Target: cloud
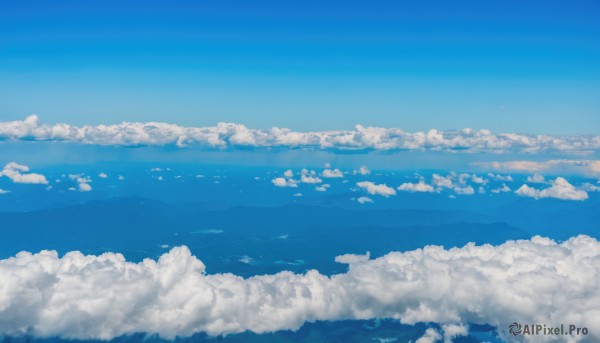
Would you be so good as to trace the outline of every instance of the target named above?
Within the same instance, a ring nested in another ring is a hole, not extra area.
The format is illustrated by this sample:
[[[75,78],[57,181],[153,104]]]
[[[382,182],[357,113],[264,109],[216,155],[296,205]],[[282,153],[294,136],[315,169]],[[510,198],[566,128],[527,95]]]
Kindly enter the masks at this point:
[[[533,175],[527,177],[526,181],[530,183],[546,183],[546,181],[543,175],[537,173]]]
[[[441,176],[438,174],[433,174],[432,177],[432,184],[441,190],[443,188],[453,188],[452,176]]]
[[[535,161],[516,161],[494,162],[476,162],[472,164],[486,168],[490,168],[500,170],[520,171],[535,172],[550,171],[571,172],[580,173],[588,175],[600,175],[600,160],[576,160],[558,159],[539,162]]]
[[[442,328],[443,333],[444,343],[451,343],[453,339],[462,336],[467,336],[468,334],[468,326],[463,324],[446,324],[448,325],[443,325]]]
[[[373,200],[371,198],[364,196],[362,196],[356,199],[360,204],[370,203],[373,203]]]
[[[434,187],[425,183],[422,179],[417,183],[404,183],[398,187],[396,188],[401,191],[416,192],[434,192]]]
[[[92,190],[92,188],[90,184],[92,181],[89,177],[83,177],[75,175],[70,175],[70,177],[73,176],[77,176],[76,179],[76,180],[78,184],[78,190],[81,192],[88,192]]]
[[[10,179],[13,183],[34,184],[49,184],[45,176],[41,174],[31,173],[27,173],[29,170],[29,166],[21,165],[15,162],[11,162],[4,166],[3,171],[0,171],[0,177],[4,176]]]
[[[307,176],[303,174],[301,177],[300,182],[305,183],[311,184],[315,184],[322,183],[322,179],[318,178],[319,177]]]
[[[0,195],[2,195],[10,193],[10,191],[6,190],[0,188]]]
[[[503,193],[509,192],[512,190],[507,185],[503,183],[502,187],[495,189],[491,190],[492,193],[496,193],[497,194],[502,192]]]
[[[461,195],[473,195],[475,192],[474,188],[471,186],[466,186],[464,187],[455,187],[454,190],[455,193]]]
[[[563,323],[595,328],[600,327],[598,308],[600,301],[600,242],[588,236],[577,236],[561,243],[537,236],[530,240],[510,241],[498,246],[469,244],[461,248],[445,249],[437,245],[406,252],[394,252],[372,260],[350,264],[346,273],[326,277],[313,269],[301,275],[288,272],[243,278],[230,274],[206,274],[204,264],[192,255],[186,247],[175,247],[155,261],[147,259],[139,263],[127,262],[122,254],[108,253],[97,256],[71,252],[59,258],[57,252],[43,251],[34,255],[24,252],[0,262],[0,333],[10,335],[29,334],[33,336],[85,339],[107,339],[137,332],[156,334],[166,338],[184,337],[200,331],[215,335],[251,331],[259,333],[300,328],[306,321],[387,318],[394,318],[406,324],[429,322],[458,325],[462,323],[489,324],[499,328],[498,332],[506,341],[508,325],[513,322],[558,324]],[[600,332],[591,330],[586,338],[600,341]],[[560,336],[558,340],[568,340],[570,336]]]
[[[587,135],[569,136],[504,133],[495,134],[487,130],[474,130],[467,128],[460,130],[441,131],[434,129],[424,132],[406,132],[397,128],[367,127],[357,124],[353,130],[337,130],[313,132],[298,132],[285,128],[274,127],[269,130],[250,129],[241,124],[231,123],[220,123],[211,127],[186,127],[168,123],[150,122],[145,123],[129,122],[113,125],[86,125],[80,127],[62,123],[50,125],[41,123],[37,115],[30,115],[26,119],[0,123],[0,140],[23,141],[62,141],[86,144],[126,146],[154,146],[173,145],[181,147],[195,145],[219,149],[241,147],[269,147],[302,148],[333,150],[426,150],[464,152],[492,152],[496,153],[517,152],[535,153],[542,152],[591,152],[600,150],[600,136]]]
[[[550,181],[552,187],[540,190],[524,184],[514,192],[521,196],[529,197],[537,199],[546,198],[553,198],[565,200],[576,200],[580,201],[588,199],[588,194],[585,190],[577,189],[565,179],[561,177],[557,177],[554,181]]]
[[[338,169],[326,169],[322,172],[322,176],[325,178],[343,178],[344,176],[342,171]]]
[[[104,179],[108,178],[108,175],[106,173],[100,172],[102,173],[99,173],[98,177]]]
[[[488,173],[488,177],[489,177],[497,181],[513,182],[513,179],[511,175],[503,175],[491,173]]]
[[[284,177],[288,178],[292,178],[293,176],[293,171],[290,169],[289,169],[285,171],[283,175],[284,175]]]
[[[434,343],[442,339],[442,335],[439,332],[439,331],[433,328],[428,328],[424,334],[423,336],[416,340],[416,343]]]
[[[370,252],[367,252],[367,253],[363,255],[357,254],[346,254],[338,256],[335,257],[335,262],[345,264],[352,264],[364,262],[368,261],[370,258]]]
[[[389,187],[385,184],[374,184],[373,182],[367,181],[362,181],[355,184],[366,191],[370,194],[375,195],[380,195],[386,197],[388,197],[392,195],[396,195],[396,193],[394,189],[390,187]]]
[[[353,173],[354,175],[358,174],[363,175],[368,175],[372,172],[365,166],[363,164],[358,170],[354,170]]]
[[[280,187],[293,187],[293,188],[297,187],[297,183],[295,180],[291,179],[287,179],[280,177],[272,179],[272,182],[275,186]]]

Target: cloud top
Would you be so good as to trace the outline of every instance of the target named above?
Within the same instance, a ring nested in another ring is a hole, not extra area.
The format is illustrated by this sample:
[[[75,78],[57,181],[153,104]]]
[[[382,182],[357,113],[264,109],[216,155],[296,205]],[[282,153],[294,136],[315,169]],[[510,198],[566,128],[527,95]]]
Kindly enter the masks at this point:
[[[30,115],[26,119],[0,123],[0,140],[59,141],[101,145],[132,146],[152,146],[175,145],[180,147],[194,145],[221,149],[241,147],[265,147],[302,148],[336,150],[426,150],[484,152],[562,152],[591,152],[600,150],[600,136],[562,136],[504,133],[496,134],[486,130],[478,130],[466,129],[450,131],[441,131],[434,129],[424,132],[409,133],[397,128],[366,127],[358,125],[352,130],[339,130],[312,132],[299,132],[284,128],[274,127],[270,130],[260,130],[248,128],[242,124],[228,123],[220,123],[211,127],[187,127],[166,123],[150,122],[146,123],[128,122],[112,125],[83,126],[79,127],[61,123],[50,125],[41,123],[37,115]]]
[[[561,243],[536,236],[530,240],[510,241],[498,246],[469,244],[461,248],[445,249],[436,245],[405,252],[394,252],[372,260],[352,254],[337,259],[352,260],[348,272],[327,277],[314,270],[301,274],[287,272],[243,278],[230,274],[207,274],[203,263],[191,254],[187,247],[176,247],[156,260],[147,259],[139,263],[128,262],[121,254],[109,253],[97,256],[71,252],[60,258],[54,251],[43,251],[37,254],[22,252],[0,263],[0,333],[12,335],[27,333],[38,337],[93,338],[107,339],[136,332],[156,333],[167,339],[203,331],[213,336],[250,330],[258,333],[298,328],[308,321],[383,318],[395,318],[404,323],[435,322],[444,325],[459,325],[463,323],[487,323],[498,327],[499,334],[506,339],[508,325],[516,320],[526,323],[570,323],[591,328],[600,327],[600,317],[597,312],[600,296],[600,241],[586,236],[578,236]],[[600,340],[600,332],[591,330],[587,338]],[[566,335],[557,339],[572,339]]]

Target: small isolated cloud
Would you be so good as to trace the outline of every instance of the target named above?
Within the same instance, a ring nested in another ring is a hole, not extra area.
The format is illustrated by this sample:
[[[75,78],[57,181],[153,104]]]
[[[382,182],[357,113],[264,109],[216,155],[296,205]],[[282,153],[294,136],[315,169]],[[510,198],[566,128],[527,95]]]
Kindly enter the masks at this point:
[[[520,188],[515,191],[515,193],[521,196],[535,198],[535,199],[552,198],[566,200],[575,200],[580,201],[588,199],[588,194],[585,190],[577,189],[565,179],[561,177],[557,177],[554,181],[550,181],[551,187],[543,189],[537,189],[524,184]]]
[[[2,195],[10,193],[10,191],[6,190],[0,188],[0,195]]]
[[[338,169],[326,169],[321,173],[322,177],[327,178],[343,178],[344,176],[342,171]]]
[[[503,175],[491,173],[488,173],[488,177],[492,179],[497,181],[512,182],[513,180],[513,179],[511,175]]]
[[[21,165],[15,162],[9,162],[0,172],[0,177],[4,176],[10,179],[13,183],[32,184],[49,184],[45,176],[41,174],[29,173],[29,166]]]
[[[78,185],[77,189],[81,192],[88,192],[92,190],[92,188],[90,184],[92,181],[89,177],[81,177],[81,176],[76,178],[76,183],[77,181]]]
[[[353,174],[357,175],[355,174],[365,175],[369,175],[371,172],[366,166],[362,165],[358,170],[354,170],[353,173]]]
[[[335,262],[343,264],[352,264],[364,262],[368,261],[370,258],[370,252],[367,252],[367,253],[363,255],[359,254],[348,254],[340,255],[335,257]]]
[[[452,176],[442,176],[438,174],[433,174],[432,177],[432,184],[437,188],[441,190],[443,188],[453,188],[453,185]]]
[[[588,192],[600,192],[600,186],[592,184],[588,182],[584,183],[583,183],[581,187],[582,189]]]
[[[505,184],[503,184],[502,187],[495,189],[491,190],[491,192],[496,194],[501,193],[511,192],[511,188],[509,187]]]
[[[155,167],[156,168],[151,168],[150,171],[153,172],[161,172],[162,170],[161,168]]]
[[[313,176],[309,176],[302,174],[301,177],[300,182],[304,183],[313,184],[317,184],[322,183],[322,179],[321,179],[318,177]]]
[[[295,180],[291,179],[286,179],[282,177],[280,177],[272,179],[272,182],[275,186],[280,187],[297,187],[297,184]]]
[[[473,187],[469,185],[470,186],[460,187],[456,187],[454,188],[454,192],[459,195],[471,195],[475,194],[475,191]]]
[[[392,195],[396,195],[396,191],[392,188],[388,186],[385,184],[376,184],[372,182],[368,181],[364,181],[356,183],[357,186],[363,189],[370,194],[375,195],[380,195],[386,197],[388,197]]]
[[[290,169],[287,170],[283,173],[284,177],[288,178],[292,178],[293,176],[293,171]]]
[[[546,183],[545,177],[542,175],[537,173],[533,175],[527,177],[526,181],[530,183]]]
[[[301,193],[296,193],[292,195],[295,197],[301,197],[304,195]]]
[[[104,179],[108,178],[108,175],[105,173],[102,172],[98,174],[98,177]]]
[[[360,204],[370,203],[373,203],[373,200],[371,198],[364,196],[362,196],[356,199]]]
[[[118,175],[118,180],[121,181],[125,180],[125,177],[121,175]]]
[[[404,183],[398,187],[396,188],[401,191],[416,192],[433,192],[435,191],[434,187],[428,184],[427,184],[422,180],[421,180],[417,183]]]

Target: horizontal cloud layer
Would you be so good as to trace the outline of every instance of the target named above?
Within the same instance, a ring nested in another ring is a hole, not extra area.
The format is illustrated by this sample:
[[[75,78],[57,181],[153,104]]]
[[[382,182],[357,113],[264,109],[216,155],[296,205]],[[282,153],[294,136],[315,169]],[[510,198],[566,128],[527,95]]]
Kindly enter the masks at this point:
[[[137,332],[156,333],[166,338],[205,332],[211,335],[234,333],[249,330],[259,333],[287,329],[297,329],[307,321],[382,318],[395,318],[404,323],[435,322],[442,324],[488,323],[497,327],[501,336],[507,338],[507,326],[515,321],[523,323],[572,324],[590,328],[588,338],[600,341],[600,331],[591,329],[600,327],[600,242],[587,236],[578,236],[559,244],[546,238],[535,237],[530,240],[511,241],[499,246],[469,244],[461,248],[445,249],[436,245],[402,253],[394,252],[370,261],[367,256],[347,255],[337,259],[350,264],[348,272],[329,277],[312,270],[302,274],[284,272],[245,279],[231,274],[206,274],[204,264],[183,247],[174,248],[156,261],[148,259],[138,263],[127,262],[122,255],[111,253],[95,256],[72,252],[58,258],[56,252],[44,251],[34,255],[26,252],[0,262],[0,333],[14,335],[27,333],[38,337],[97,338],[106,339]],[[567,339],[571,336],[562,336],[557,339]]]
[[[465,129],[453,131],[440,131],[433,129],[426,132],[409,133],[396,128],[364,127],[358,124],[354,130],[310,132],[296,132],[289,129],[275,127],[270,130],[251,129],[241,124],[229,123],[220,123],[213,127],[184,127],[173,124],[152,122],[144,123],[135,123],[125,122],[120,124],[76,127],[68,124],[57,124],[51,125],[41,124],[36,115],[31,115],[24,120],[0,123],[0,140],[62,141],[89,144],[126,146],[197,145],[215,148],[248,147],[273,147],[360,150],[439,150],[462,151],[507,152],[542,152],[546,151],[571,152],[588,152],[600,150],[600,136],[568,136],[534,135],[509,133],[495,134],[487,130],[479,130]]]
[[[543,161],[529,161],[525,160],[497,162],[476,162],[472,164],[488,168],[507,171],[525,171],[530,172],[553,171],[564,171],[576,172],[589,175],[600,175],[600,160],[581,160],[559,159]]]

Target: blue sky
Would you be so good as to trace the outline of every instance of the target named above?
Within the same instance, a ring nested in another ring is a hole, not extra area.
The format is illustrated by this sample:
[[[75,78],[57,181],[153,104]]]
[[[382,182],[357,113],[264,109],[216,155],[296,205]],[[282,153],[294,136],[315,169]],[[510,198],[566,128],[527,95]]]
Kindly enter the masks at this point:
[[[411,131],[433,128],[446,129],[467,127],[516,132],[551,133],[600,133],[600,38],[599,3],[591,1],[327,1],[52,1],[0,1],[0,120],[18,120],[33,112],[47,122],[67,122],[75,125],[157,120],[187,125],[211,125],[221,121],[239,122],[255,128],[282,126],[300,130],[350,129],[356,124],[398,127]]]

